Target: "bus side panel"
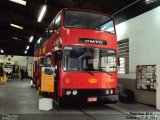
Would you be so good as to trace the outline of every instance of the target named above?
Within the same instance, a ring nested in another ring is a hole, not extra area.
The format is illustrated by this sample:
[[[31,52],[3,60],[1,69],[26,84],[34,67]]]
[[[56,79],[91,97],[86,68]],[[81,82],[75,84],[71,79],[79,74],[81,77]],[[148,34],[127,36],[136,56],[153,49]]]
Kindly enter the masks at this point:
[[[62,96],[62,89],[100,89],[113,88],[117,88],[117,73],[112,73],[112,76],[107,74],[108,73],[92,73],[95,75],[88,74],[90,73],[83,72],[79,73],[81,72],[63,72],[62,70],[61,74],[62,72],[61,79],[61,91],[60,96]],[[118,92],[116,91],[115,91],[116,93]]]

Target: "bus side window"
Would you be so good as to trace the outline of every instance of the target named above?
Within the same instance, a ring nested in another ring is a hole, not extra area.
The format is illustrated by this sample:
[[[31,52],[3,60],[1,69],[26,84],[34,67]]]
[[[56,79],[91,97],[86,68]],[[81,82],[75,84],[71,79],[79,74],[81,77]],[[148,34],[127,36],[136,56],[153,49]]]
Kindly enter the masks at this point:
[[[58,30],[60,28],[61,24],[61,14],[59,15],[58,16],[55,20],[55,30]]]
[[[52,22],[49,27],[48,30],[48,37],[51,37],[54,33],[54,23]]]
[[[46,59],[45,66],[50,67],[51,67],[51,56],[46,56]]]

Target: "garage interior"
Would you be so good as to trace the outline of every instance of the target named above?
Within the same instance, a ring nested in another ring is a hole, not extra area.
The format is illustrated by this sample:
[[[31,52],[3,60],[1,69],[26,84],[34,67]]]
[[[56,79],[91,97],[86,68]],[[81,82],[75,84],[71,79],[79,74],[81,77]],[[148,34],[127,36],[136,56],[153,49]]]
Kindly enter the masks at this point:
[[[0,7],[0,63],[7,61],[11,64],[17,65],[18,69],[23,68],[25,69],[25,75],[23,80],[21,80],[20,72],[10,75],[5,75],[5,80],[0,82],[0,119],[4,120],[4,114],[13,114],[16,119],[46,119],[48,120],[53,118],[58,119],[92,119],[96,120],[113,119],[129,119],[126,114],[136,113],[134,114],[143,113],[150,113],[152,119],[160,119],[160,74],[160,59],[159,54],[160,48],[158,43],[160,39],[159,33],[160,29],[160,0],[112,0],[108,1],[104,0],[52,0],[26,0],[26,5],[22,5],[14,2],[11,0],[0,0]],[[134,101],[127,103],[120,101],[114,104],[96,105],[79,108],[71,107],[63,109],[53,105],[53,109],[49,111],[43,111],[38,109],[39,99],[44,97],[38,93],[37,90],[31,87],[31,82],[33,75],[34,46],[37,42],[40,36],[44,33],[51,22],[58,12],[64,8],[76,8],[92,10],[112,15],[114,19],[117,37],[118,49],[118,54],[120,62],[120,65],[118,69],[118,84],[119,90],[124,89],[131,90],[134,94]],[[47,5],[47,10],[41,22],[37,21],[40,10],[43,5]],[[140,72],[143,79],[144,70],[149,77],[148,71],[154,72],[153,76],[147,78],[148,82],[145,80],[138,81],[138,75]],[[15,27],[17,24],[19,28]]]

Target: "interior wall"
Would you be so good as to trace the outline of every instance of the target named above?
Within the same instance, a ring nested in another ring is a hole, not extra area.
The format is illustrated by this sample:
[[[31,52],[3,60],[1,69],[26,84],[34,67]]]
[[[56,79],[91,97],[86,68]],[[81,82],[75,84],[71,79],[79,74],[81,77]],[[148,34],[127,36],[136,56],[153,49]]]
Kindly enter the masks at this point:
[[[2,60],[6,59],[4,60],[8,60],[10,58],[11,63],[12,62],[16,62],[20,65],[23,66],[27,66],[27,60],[29,62],[33,61],[33,57],[23,56],[13,56],[9,55],[5,56],[6,55],[0,55],[0,59]]]
[[[148,91],[140,90],[136,89],[136,79],[132,79],[120,78],[119,80],[119,84],[122,84],[122,87],[126,89],[132,90],[134,93],[135,97],[135,101],[141,103],[145,104],[154,105],[155,107],[156,103],[156,93],[153,91]]]
[[[29,76],[32,76],[32,65],[31,65],[33,61],[33,57],[25,56],[13,56],[13,57],[10,55],[6,56],[4,55],[0,55],[0,60],[3,61],[3,60],[8,61],[9,57],[10,58],[10,62],[12,63],[16,63],[21,66],[25,67],[29,70],[28,71]]]
[[[160,7],[158,7],[154,9],[141,15],[131,19],[116,26],[118,40],[129,38],[129,74],[119,74],[119,78],[124,78],[119,81],[119,82],[124,84],[125,87],[131,89],[133,89],[135,94],[136,98],[137,101],[142,103],[155,105],[156,103],[154,99],[155,99],[156,92],[150,92],[146,91],[136,90],[136,80],[136,66],[139,65],[154,65],[158,63],[160,63],[160,34],[160,16],[159,18],[160,12]]]

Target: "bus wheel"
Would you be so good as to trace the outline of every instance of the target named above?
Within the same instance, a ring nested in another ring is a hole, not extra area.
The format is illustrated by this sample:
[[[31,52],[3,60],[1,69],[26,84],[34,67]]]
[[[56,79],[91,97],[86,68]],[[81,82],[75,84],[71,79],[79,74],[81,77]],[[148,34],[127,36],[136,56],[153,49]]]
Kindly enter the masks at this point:
[[[59,107],[61,108],[65,108],[67,105],[64,100],[65,99],[59,98]]]

